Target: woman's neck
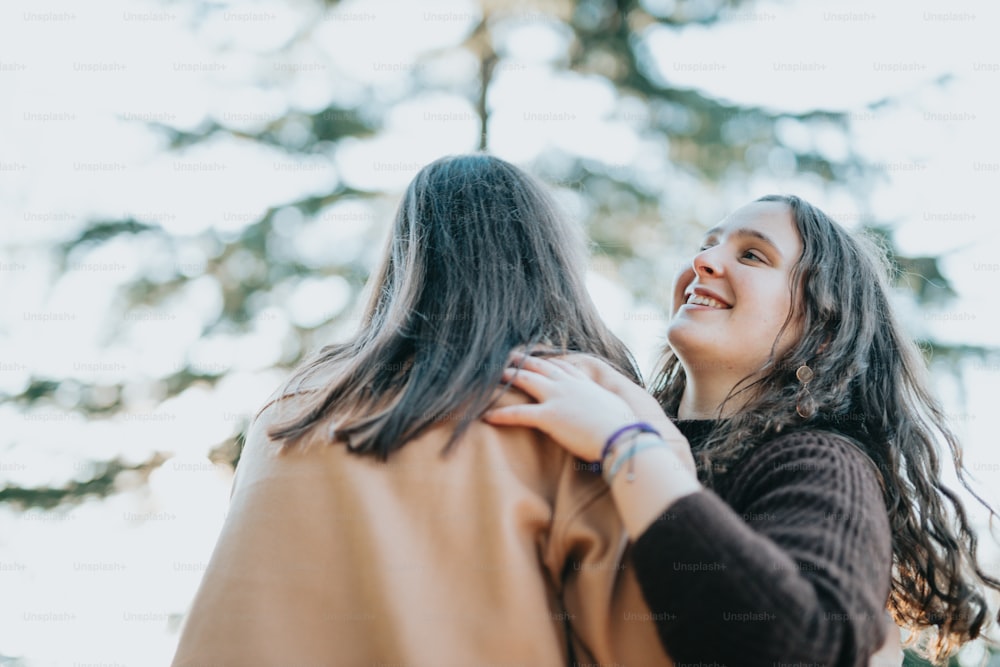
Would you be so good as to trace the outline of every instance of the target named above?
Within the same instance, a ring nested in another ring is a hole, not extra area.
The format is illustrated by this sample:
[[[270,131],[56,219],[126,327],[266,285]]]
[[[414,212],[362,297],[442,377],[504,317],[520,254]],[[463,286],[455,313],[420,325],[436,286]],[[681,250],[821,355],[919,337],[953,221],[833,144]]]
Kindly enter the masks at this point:
[[[712,382],[703,379],[699,381],[689,375],[686,380],[686,384],[678,407],[677,416],[679,420],[700,420],[725,418],[730,416],[739,408],[735,399],[726,403],[724,411],[720,414],[719,409],[732,389],[732,385],[727,382]]]

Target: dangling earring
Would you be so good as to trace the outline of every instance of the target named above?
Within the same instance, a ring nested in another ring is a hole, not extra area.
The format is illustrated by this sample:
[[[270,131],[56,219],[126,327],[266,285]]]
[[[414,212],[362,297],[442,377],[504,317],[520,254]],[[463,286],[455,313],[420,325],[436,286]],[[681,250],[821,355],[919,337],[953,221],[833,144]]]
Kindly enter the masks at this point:
[[[808,387],[809,382],[814,378],[815,374],[807,365],[803,364],[796,371],[795,375],[801,384],[801,388],[800,392],[805,394],[804,399],[801,397],[797,400],[796,409],[797,414],[804,419],[812,417],[816,410],[815,403],[811,396]]]

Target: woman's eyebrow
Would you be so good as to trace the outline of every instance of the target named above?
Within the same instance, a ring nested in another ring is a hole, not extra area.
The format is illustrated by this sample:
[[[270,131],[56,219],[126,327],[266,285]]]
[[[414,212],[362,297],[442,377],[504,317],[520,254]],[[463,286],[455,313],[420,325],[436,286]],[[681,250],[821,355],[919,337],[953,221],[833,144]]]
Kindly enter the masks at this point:
[[[770,246],[780,259],[785,259],[778,246],[772,238],[756,229],[741,227],[729,231],[728,234],[738,238],[750,238],[761,241]],[[714,227],[706,232],[705,236],[705,240],[713,239],[725,230],[719,227]]]

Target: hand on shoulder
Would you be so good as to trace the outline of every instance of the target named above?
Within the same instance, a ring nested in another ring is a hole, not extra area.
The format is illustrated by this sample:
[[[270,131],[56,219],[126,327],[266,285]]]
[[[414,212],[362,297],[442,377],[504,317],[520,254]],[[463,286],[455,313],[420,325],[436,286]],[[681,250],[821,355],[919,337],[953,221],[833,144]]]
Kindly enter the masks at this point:
[[[665,415],[656,400],[643,389],[620,374],[607,363],[588,355],[575,354],[559,357],[544,358],[518,356],[504,375],[504,381],[528,394],[536,403],[494,409],[484,415],[484,420],[495,425],[514,425],[538,428],[579,458],[589,461],[598,461],[607,439],[624,425],[641,421],[650,423],[674,451],[693,471],[694,463],[686,440]]]

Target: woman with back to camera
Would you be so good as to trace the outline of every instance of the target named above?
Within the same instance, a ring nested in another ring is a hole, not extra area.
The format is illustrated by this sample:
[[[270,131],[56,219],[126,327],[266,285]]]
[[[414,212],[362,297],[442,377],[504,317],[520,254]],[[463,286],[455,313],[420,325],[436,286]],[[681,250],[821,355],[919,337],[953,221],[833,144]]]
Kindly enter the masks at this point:
[[[896,623],[914,630],[937,630],[926,652],[939,660],[981,632],[990,619],[985,589],[1000,590],[1000,582],[985,573],[977,561],[977,543],[958,495],[941,483],[936,441],[946,442],[963,483],[960,447],[931,391],[919,350],[901,329],[889,301],[887,271],[878,251],[848,233],[817,208],[794,196],[768,196],[737,210],[706,235],[702,248],[675,279],[667,356],[654,384],[654,399],[605,364],[582,355],[552,358],[514,356],[506,377],[539,403],[504,407],[486,413],[489,423],[538,427],[584,460],[600,462],[634,546],[634,567],[668,653],[679,663],[864,665],[895,627],[880,622],[887,607]],[[672,421],[658,419],[661,407]]]
[[[327,346],[294,374],[251,424],[235,478],[229,514],[183,629],[173,665],[404,665],[414,666],[618,664],[630,667],[669,664],[631,568],[625,568],[627,536],[602,478],[534,429],[498,429],[477,419],[487,407],[529,401],[520,391],[497,389],[512,348],[537,344],[596,355],[634,381],[638,377],[627,349],[601,322],[583,284],[583,234],[560,217],[542,187],[526,173],[495,157],[473,155],[441,159],[419,171],[403,197],[359,330],[344,343]]]

